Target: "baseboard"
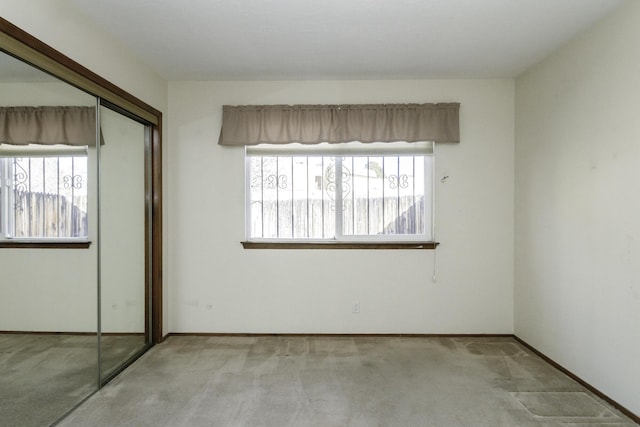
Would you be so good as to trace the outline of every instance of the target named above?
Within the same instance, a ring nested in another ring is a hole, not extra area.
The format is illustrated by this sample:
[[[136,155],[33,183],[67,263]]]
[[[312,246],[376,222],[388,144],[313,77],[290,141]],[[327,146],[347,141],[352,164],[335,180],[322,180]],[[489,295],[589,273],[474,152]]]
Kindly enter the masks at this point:
[[[584,387],[595,395],[602,399],[635,422],[635,423],[640,425],[640,416],[634,413],[604,393],[564,367],[547,356],[522,339],[515,335],[512,335],[514,339],[548,363]]]
[[[193,336],[216,337],[284,337],[405,337],[428,338],[471,338],[475,337],[482,338],[514,338],[513,334],[426,334],[404,333],[233,333],[211,332],[171,332],[164,336],[163,339],[173,336]]]

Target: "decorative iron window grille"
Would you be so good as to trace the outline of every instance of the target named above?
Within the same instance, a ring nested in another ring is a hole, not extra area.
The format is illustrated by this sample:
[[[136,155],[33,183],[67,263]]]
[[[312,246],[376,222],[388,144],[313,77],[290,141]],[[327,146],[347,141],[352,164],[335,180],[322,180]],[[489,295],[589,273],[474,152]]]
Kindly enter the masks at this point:
[[[430,241],[432,237],[432,210],[433,160],[432,151],[420,146],[400,150],[393,144],[376,145],[374,150],[366,143],[355,147],[351,144],[346,156],[341,154],[335,147],[323,148],[303,146],[286,150],[259,146],[247,150],[247,240],[304,240],[379,241]]]

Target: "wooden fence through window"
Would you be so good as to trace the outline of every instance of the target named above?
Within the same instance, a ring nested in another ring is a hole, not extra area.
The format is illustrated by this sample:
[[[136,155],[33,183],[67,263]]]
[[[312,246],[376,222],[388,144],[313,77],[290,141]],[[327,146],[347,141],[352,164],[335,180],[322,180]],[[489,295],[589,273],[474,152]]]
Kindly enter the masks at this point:
[[[14,191],[15,208],[14,221],[14,232],[13,237],[19,238],[84,237],[88,236],[88,217],[87,212],[82,210],[78,205],[86,204],[86,197],[76,196],[74,201],[62,195],[38,192]]]

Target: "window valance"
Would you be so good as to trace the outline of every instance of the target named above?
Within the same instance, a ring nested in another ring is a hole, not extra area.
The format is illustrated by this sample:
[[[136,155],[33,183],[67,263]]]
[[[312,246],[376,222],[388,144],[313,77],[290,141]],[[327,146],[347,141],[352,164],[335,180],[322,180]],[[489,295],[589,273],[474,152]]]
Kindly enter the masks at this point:
[[[439,103],[437,104],[378,104],[334,105],[265,105],[223,106],[222,126],[219,141],[220,145],[240,146],[262,144],[292,143],[313,144],[324,142],[339,143],[355,141],[366,142],[391,142],[400,141],[413,142],[422,141],[445,142],[459,142],[459,103]]]
[[[61,106],[45,107],[0,107],[0,144],[23,145],[33,144],[50,145],[60,144],[75,146],[96,146],[96,114],[95,107]]]

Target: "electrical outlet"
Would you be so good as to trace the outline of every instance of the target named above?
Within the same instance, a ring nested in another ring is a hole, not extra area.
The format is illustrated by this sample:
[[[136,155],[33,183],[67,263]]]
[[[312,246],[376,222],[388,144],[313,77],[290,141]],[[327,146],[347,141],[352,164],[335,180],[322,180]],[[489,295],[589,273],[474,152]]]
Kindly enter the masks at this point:
[[[352,313],[355,314],[359,314],[360,312],[360,304],[359,302],[355,302],[352,306]]]

